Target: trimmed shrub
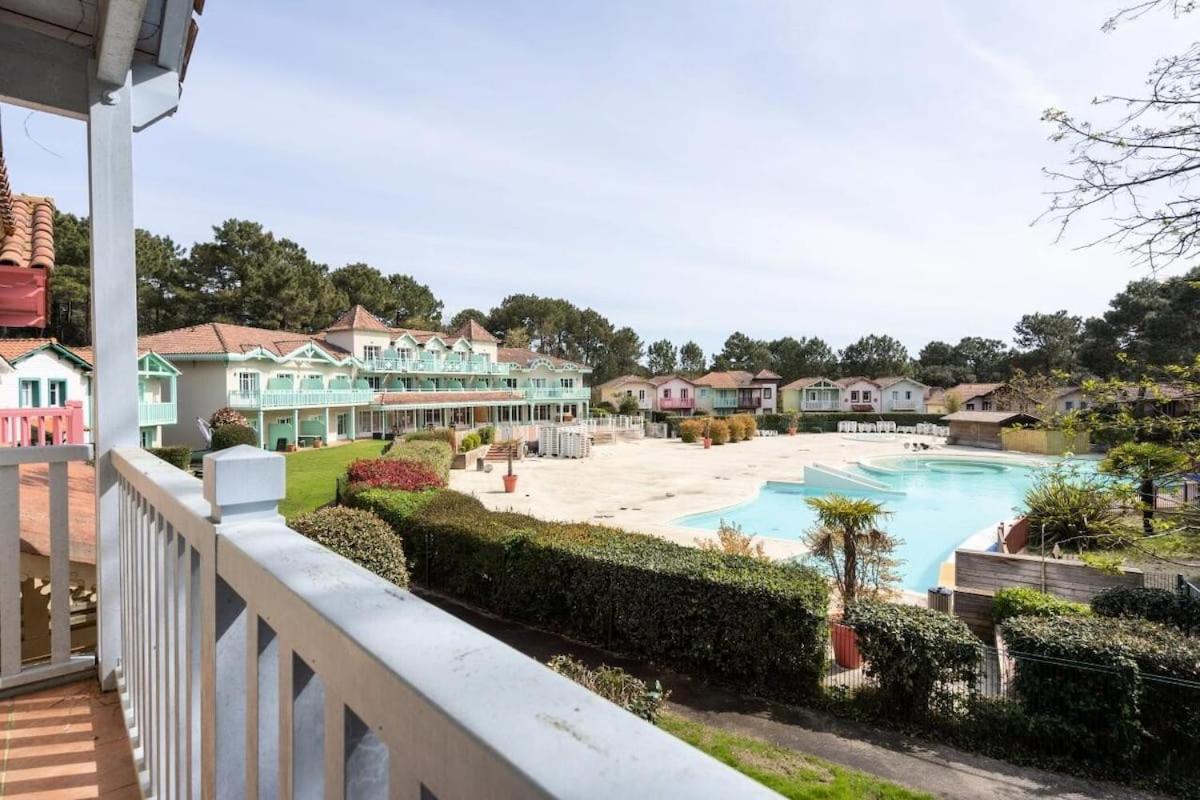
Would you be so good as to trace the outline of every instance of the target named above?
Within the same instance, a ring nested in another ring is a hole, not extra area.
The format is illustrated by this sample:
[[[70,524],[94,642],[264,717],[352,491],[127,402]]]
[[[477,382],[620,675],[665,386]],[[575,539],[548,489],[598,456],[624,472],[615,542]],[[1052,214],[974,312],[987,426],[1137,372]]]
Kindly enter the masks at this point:
[[[742,415],[744,428],[744,438],[749,439],[753,438],[757,435],[758,427],[755,415],[745,414],[747,415]]]
[[[543,626],[611,650],[661,662],[737,685],[741,689],[793,701],[816,696],[825,664],[828,592],[824,581],[812,570],[678,545],[659,538],[589,524],[548,522],[521,514],[487,511],[476,498],[444,490],[398,521],[396,531],[401,534],[415,574],[434,589],[511,619]]]
[[[728,423],[721,419],[711,419],[709,426],[709,435],[714,445],[722,445],[728,442],[730,438],[730,431]]]
[[[450,446],[452,453],[456,445],[456,438],[455,431],[451,428],[445,427],[413,432],[408,434],[403,437],[403,441],[414,442],[444,442]]]
[[[679,427],[679,432],[681,440],[685,443],[695,443],[703,437],[704,426],[704,422],[697,420],[685,420]]]
[[[350,464],[346,474],[349,493],[353,494],[362,490],[375,488],[394,489],[404,491],[419,491],[427,489],[441,488],[444,484],[442,477],[429,465],[413,460],[390,458],[359,459]]]
[[[212,432],[211,451],[215,452],[242,444],[246,444],[257,447],[259,443],[259,435],[254,429],[245,425],[227,424],[216,428]]]
[[[603,400],[593,406],[593,410],[606,412],[608,414],[616,414],[617,410],[616,406],[611,401]]]
[[[495,440],[495,428],[492,426],[486,426],[478,429],[475,433],[479,436],[481,445],[491,445]]]
[[[395,530],[401,530],[408,518],[421,509],[439,495],[439,490],[433,489],[415,492],[406,492],[387,489],[365,489],[350,496],[348,502],[353,507],[371,512],[386,522]]]
[[[409,580],[402,545],[389,524],[374,514],[364,510],[335,506],[317,510],[291,520],[290,526],[302,534],[398,586],[407,587]]]
[[[235,425],[248,426],[248,421],[245,416],[238,411],[230,407],[223,407],[213,412],[209,419],[209,425],[212,430],[227,425]]]
[[[1018,616],[1031,616],[1042,617],[1059,616],[1071,614],[1078,615],[1091,613],[1087,604],[1071,601],[1027,587],[1010,587],[996,591],[993,598],[992,618],[997,624],[1007,619]]]
[[[746,430],[744,422],[744,418],[740,415],[736,415],[727,418],[725,421],[729,431],[728,442],[735,443],[746,439]]]
[[[1189,634],[1200,634],[1200,599],[1195,598],[1165,589],[1117,586],[1106,589],[1093,598],[1091,608],[1096,614],[1106,617],[1127,617],[1140,618],[1168,625]]]
[[[191,462],[192,450],[186,446],[167,446],[169,447],[150,448],[148,452],[182,470],[186,471],[190,469]]]
[[[472,432],[463,437],[462,441],[459,447],[459,452],[467,453],[482,446],[483,443],[479,433]]]
[[[563,654],[552,658],[546,665],[553,671],[573,681],[652,724],[656,724],[662,705],[670,694],[663,690],[659,681],[652,686],[622,669],[602,664],[593,670],[582,662]]]
[[[610,412],[605,408],[596,406],[590,408],[590,416],[597,418],[604,418],[610,416]]]
[[[418,462],[431,468],[440,476],[444,485],[448,478],[454,455],[452,447],[442,440],[405,440],[396,440],[386,452],[384,457],[388,458]]]
[[[855,630],[860,651],[867,662],[867,673],[878,682],[881,701],[903,716],[918,720],[951,710],[953,698],[950,688],[957,683],[973,684],[976,679],[980,655],[980,643],[963,621],[954,616],[923,607],[862,600],[853,604],[846,612],[845,623]]]
[[[1004,622],[1001,629],[1011,653],[1016,656],[1015,691],[1029,719],[1032,740],[1051,738],[1073,757],[1129,767],[1142,763],[1170,771],[1172,767],[1196,772],[1195,755],[1200,747],[1200,691],[1178,681],[1200,682],[1200,640],[1142,618],[1066,617],[1017,617]]]
[[[617,408],[619,414],[627,416],[635,416],[639,414],[641,410],[638,400],[631,395],[627,395],[621,399]]]

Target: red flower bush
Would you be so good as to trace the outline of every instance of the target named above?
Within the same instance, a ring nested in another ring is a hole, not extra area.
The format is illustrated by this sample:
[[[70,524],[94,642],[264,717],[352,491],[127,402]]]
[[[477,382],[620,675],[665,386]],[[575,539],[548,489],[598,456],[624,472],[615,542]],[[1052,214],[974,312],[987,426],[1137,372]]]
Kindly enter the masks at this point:
[[[380,488],[407,491],[417,491],[444,487],[444,481],[437,471],[425,464],[419,462],[393,458],[361,459],[352,463],[347,470],[347,481],[352,492],[373,488]]]

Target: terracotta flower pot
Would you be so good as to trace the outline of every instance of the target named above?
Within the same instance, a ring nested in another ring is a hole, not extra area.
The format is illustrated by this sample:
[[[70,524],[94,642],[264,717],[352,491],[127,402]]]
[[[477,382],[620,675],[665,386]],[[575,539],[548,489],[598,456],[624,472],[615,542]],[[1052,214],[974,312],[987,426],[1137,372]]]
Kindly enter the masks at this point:
[[[703,440],[703,445],[704,449],[710,449],[712,445],[712,439],[706,436]]]
[[[507,474],[502,476],[504,487],[506,493],[514,493],[516,489],[518,476],[514,474],[510,475]]]
[[[858,647],[855,631],[851,627],[839,622],[831,623],[831,631],[834,653],[834,658],[837,665],[845,669],[856,669],[862,666],[862,657]]]

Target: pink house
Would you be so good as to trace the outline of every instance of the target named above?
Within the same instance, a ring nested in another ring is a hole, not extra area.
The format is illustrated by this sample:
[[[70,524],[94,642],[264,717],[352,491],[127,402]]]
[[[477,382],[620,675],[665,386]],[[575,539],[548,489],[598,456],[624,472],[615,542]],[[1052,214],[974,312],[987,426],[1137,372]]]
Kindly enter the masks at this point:
[[[53,226],[54,212],[53,202],[47,198],[15,195],[11,191],[4,162],[0,155],[0,326],[26,328],[45,328],[48,323],[48,283],[55,259]]]
[[[655,385],[654,410],[666,413],[689,416],[694,412],[696,392],[695,385],[691,380],[675,375],[651,377],[650,382]]]
[[[841,378],[836,382],[841,388],[841,398],[842,412],[879,412],[881,408],[881,388],[878,383],[868,378],[860,376]]]

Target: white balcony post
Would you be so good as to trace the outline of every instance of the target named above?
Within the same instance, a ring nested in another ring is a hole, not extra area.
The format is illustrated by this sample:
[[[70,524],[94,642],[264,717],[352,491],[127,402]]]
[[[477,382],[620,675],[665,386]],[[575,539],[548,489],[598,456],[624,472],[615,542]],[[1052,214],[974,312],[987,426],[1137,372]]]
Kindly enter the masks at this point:
[[[243,444],[206,455],[203,461],[203,496],[211,505],[211,518],[213,522],[225,525],[249,521],[280,520],[277,504],[286,495],[285,472],[285,461],[282,455]]]
[[[97,82],[94,62],[90,65],[88,135],[91,284],[91,317],[94,364],[93,440],[95,445],[96,493],[95,525],[98,596],[98,656],[100,685],[107,690],[115,687],[115,671],[121,648],[121,597],[118,534],[119,497],[117,475],[111,461],[112,448],[138,445],[138,404],[129,400],[137,397],[137,321],[132,176],[132,129],[130,77],[119,87]]]

